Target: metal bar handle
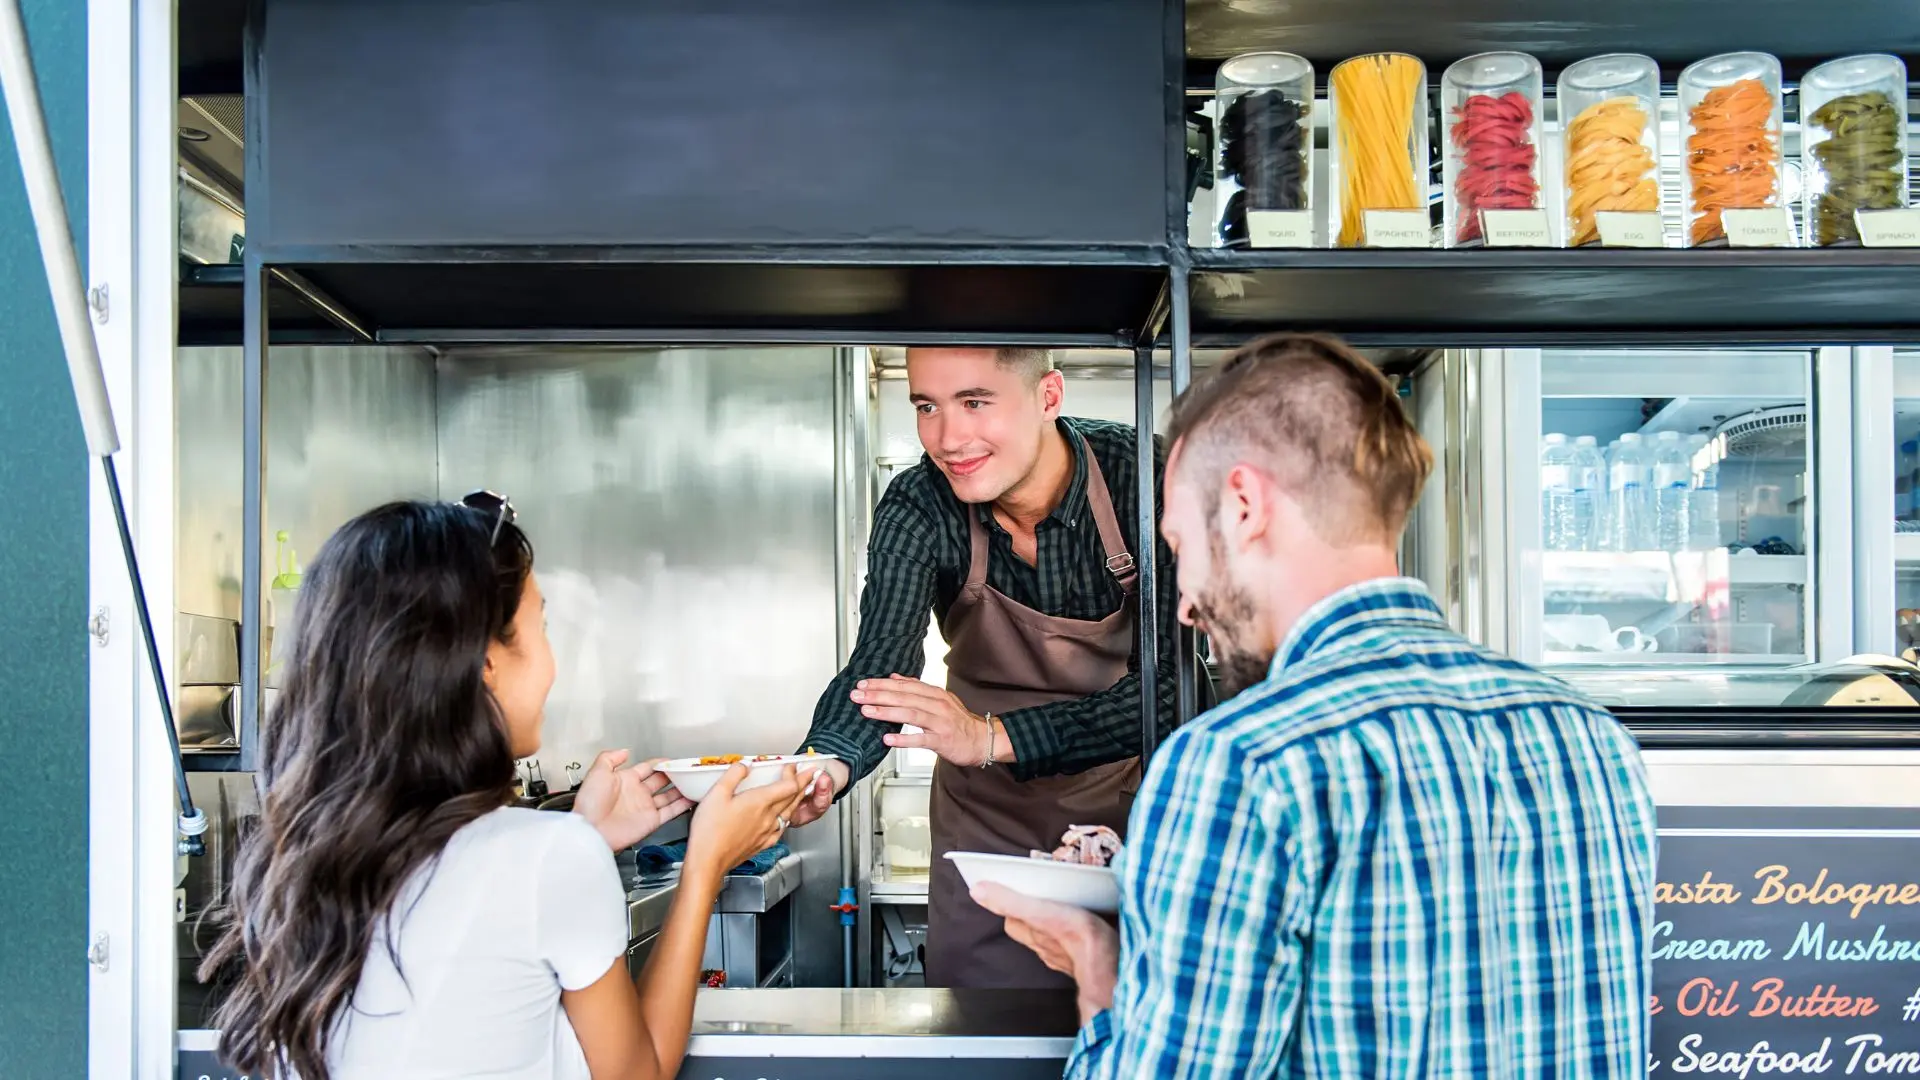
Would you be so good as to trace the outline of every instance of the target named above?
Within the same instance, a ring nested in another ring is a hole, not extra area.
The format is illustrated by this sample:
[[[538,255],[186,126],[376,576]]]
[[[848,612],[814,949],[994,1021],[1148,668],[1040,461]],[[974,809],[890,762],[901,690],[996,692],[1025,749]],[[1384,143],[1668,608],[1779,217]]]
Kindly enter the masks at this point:
[[[48,281],[54,309],[89,452],[104,459],[120,448],[89,312],[87,295],[70,229],[68,215],[44,119],[34,67],[18,0],[0,1],[0,79]]]
[[[120,448],[66,207],[44,119],[32,57],[18,0],[0,0],[0,90],[4,95],[72,385],[90,454],[100,460],[132,589],[134,602],[170,745],[179,808],[178,849],[184,854],[203,855],[207,817],[194,806],[184,769],[164,671],[161,664],[122,493],[112,457]]]

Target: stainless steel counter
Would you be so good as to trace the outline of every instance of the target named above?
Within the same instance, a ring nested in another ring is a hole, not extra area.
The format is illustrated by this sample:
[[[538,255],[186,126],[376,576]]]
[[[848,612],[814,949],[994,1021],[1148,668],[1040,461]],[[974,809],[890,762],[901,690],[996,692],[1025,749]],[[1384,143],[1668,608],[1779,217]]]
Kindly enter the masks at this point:
[[[781,1080],[896,1076],[910,1073],[918,1080],[981,1075],[989,1067],[997,1080],[1058,1077],[1077,1033],[1078,1021],[1073,996],[1069,991],[980,991],[909,989],[801,989],[777,990],[702,990],[698,996],[688,1063],[681,1076],[715,1080],[765,1076],[769,1059],[777,1059]]]
[[[663,925],[678,887],[677,881],[668,881],[661,884],[633,889],[627,895],[630,945],[655,935]]]
[[[798,889],[802,882],[802,859],[796,854],[788,854],[763,874],[731,874],[726,878],[715,911],[722,913],[745,913],[764,914],[772,910],[774,906]]]
[[[732,874],[726,878],[714,909],[717,914],[745,913],[764,914],[799,888],[803,879],[803,864],[799,855],[788,855],[762,875]],[[630,942],[635,942],[655,934],[663,924],[678,887],[678,876],[667,876],[643,885],[638,883],[627,893]]]
[[[680,1080],[880,1080],[909,1076],[916,1080],[1058,1080],[1076,1034],[1077,1016],[1071,991],[852,990],[816,989],[760,990],[700,990],[689,1052]],[[216,1031],[181,1031],[175,1077],[239,1080],[238,1074],[220,1067],[214,1056]]]

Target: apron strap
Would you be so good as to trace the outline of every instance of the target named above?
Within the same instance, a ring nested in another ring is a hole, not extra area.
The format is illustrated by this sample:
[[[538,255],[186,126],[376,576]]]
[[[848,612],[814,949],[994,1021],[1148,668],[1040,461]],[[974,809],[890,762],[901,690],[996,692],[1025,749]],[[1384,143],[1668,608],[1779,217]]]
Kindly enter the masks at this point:
[[[1084,456],[1088,467],[1087,494],[1089,505],[1101,538],[1106,557],[1106,566],[1124,591],[1131,594],[1137,578],[1137,567],[1133,555],[1128,551],[1108,488],[1092,447],[1083,440]]]
[[[1128,550],[1107,485],[1091,446],[1082,440],[1080,444],[1087,467],[1086,495],[1106,556],[1105,564],[1125,593],[1132,593],[1138,574],[1134,558]],[[983,506],[975,504],[962,504],[968,516],[971,552],[966,586],[980,586],[985,582],[989,553],[989,536],[981,520]]]
[[[971,551],[968,575],[965,582],[967,586],[974,587],[984,585],[989,555],[989,536],[981,520],[981,511],[991,512],[990,507],[984,507],[978,504],[961,504],[969,521]]]

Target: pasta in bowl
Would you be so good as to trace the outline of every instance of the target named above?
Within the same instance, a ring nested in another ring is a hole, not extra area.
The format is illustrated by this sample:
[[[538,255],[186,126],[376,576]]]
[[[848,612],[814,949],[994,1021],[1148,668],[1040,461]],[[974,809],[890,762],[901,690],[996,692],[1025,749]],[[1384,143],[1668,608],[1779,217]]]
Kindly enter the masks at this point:
[[[837,759],[837,755],[810,753],[794,755],[711,755],[667,760],[658,766],[659,771],[665,773],[679,792],[692,802],[700,802],[735,764],[745,764],[749,771],[738,787],[737,791],[746,791],[774,783],[787,765],[795,765],[804,786],[829,762]]]

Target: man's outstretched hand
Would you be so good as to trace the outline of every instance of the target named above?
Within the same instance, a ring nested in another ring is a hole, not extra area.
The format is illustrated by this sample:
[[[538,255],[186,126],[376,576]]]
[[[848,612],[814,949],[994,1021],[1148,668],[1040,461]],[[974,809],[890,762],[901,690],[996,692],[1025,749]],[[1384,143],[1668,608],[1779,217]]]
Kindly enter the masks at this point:
[[[824,764],[812,781],[812,787],[798,805],[791,819],[791,824],[796,827],[809,824],[817,820],[829,810],[837,793],[845,788],[850,778],[850,768],[845,762],[832,761]],[[803,777],[803,786],[807,781]]]

